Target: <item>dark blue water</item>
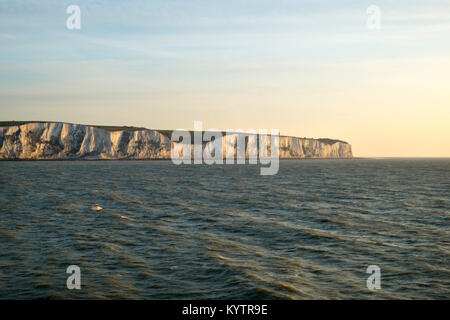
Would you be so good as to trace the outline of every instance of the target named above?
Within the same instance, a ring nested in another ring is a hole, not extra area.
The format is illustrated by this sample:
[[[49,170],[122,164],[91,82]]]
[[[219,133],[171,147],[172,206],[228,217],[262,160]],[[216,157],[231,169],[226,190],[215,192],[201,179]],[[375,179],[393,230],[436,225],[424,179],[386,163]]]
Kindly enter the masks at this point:
[[[278,176],[259,176],[259,166],[239,165],[203,166],[175,166],[169,161],[132,161],[0,162],[0,298],[59,298],[236,299],[319,299],[450,298],[450,159],[357,159],[353,160],[282,160]],[[366,287],[368,265],[378,265],[381,270],[381,289],[373,292]],[[81,290],[68,290],[66,269],[70,264],[81,267]],[[97,202],[105,209],[98,214],[89,209]]]

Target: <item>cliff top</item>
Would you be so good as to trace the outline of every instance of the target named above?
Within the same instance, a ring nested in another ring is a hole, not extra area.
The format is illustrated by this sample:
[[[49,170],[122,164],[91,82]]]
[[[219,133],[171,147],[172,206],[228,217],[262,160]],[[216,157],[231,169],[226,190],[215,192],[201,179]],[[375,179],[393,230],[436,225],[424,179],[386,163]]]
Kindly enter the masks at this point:
[[[106,131],[130,131],[145,130],[149,130],[149,129],[144,127],[124,126],[113,126],[91,125],[85,125],[88,126],[94,127],[102,129]],[[67,122],[53,121],[18,121],[12,120],[14,121],[0,121],[0,127],[15,126],[23,125],[31,123],[49,123],[47,122],[56,123],[65,123]],[[326,144],[333,144],[337,142],[348,144],[347,142],[340,140],[336,139],[322,138],[312,138],[302,137],[302,139],[314,139]],[[174,130],[170,130],[150,129],[157,131],[169,138]],[[192,136],[194,131],[189,131]],[[280,137],[290,137],[286,136],[280,135]],[[225,136],[225,131],[221,133]]]

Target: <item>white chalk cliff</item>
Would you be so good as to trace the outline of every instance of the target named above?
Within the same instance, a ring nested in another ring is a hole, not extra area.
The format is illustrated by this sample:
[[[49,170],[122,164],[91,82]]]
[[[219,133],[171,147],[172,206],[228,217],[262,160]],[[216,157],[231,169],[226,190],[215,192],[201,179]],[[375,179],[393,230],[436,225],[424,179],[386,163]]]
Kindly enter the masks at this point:
[[[66,159],[171,159],[171,148],[176,147],[176,143],[171,143],[169,132],[139,128],[119,127],[113,128],[54,122],[5,122],[0,124],[0,159],[14,160],[19,159],[49,160]],[[351,144],[338,140],[302,138],[280,136],[279,143],[279,152],[280,158],[292,159],[299,158],[352,158]],[[246,147],[246,156],[254,154],[254,150],[250,150],[252,137],[248,137]],[[223,148],[230,144],[234,135],[223,136]],[[203,148],[211,148],[211,142],[205,144]],[[230,150],[224,150],[223,155],[229,154]]]

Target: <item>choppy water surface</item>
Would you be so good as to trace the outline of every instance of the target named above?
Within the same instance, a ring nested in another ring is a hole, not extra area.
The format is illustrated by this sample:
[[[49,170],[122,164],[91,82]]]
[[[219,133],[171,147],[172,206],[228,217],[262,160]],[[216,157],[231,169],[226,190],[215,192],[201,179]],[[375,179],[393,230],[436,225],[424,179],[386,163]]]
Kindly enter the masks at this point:
[[[63,298],[236,299],[378,298],[450,298],[450,213],[450,159],[357,159],[353,160],[282,160],[278,176],[259,176],[259,166],[175,166],[169,161],[134,161],[0,162],[0,298]],[[66,267],[74,264],[80,266],[82,289],[70,291],[66,287]],[[366,287],[368,265],[378,265],[381,269],[381,290],[370,292]],[[89,209],[96,202],[105,208],[100,214]]]

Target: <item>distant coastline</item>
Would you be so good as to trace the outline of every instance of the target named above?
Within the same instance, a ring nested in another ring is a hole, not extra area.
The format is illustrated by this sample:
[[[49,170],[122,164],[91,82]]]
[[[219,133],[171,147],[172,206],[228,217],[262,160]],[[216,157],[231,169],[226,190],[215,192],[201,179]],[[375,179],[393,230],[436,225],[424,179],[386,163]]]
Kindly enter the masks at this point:
[[[44,121],[2,121],[0,125],[0,160],[167,160],[171,159],[171,149],[173,145],[170,139],[173,130],[158,130],[127,126],[103,126]],[[280,136],[280,159],[353,159],[351,145],[345,141],[326,138],[315,139],[311,138],[301,138],[289,136]],[[227,144],[226,139],[233,135],[238,135],[243,133],[234,133],[223,136],[224,146]],[[246,144],[246,158],[249,153],[249,146]],[[236,150],[229,150],[236,154]]]

